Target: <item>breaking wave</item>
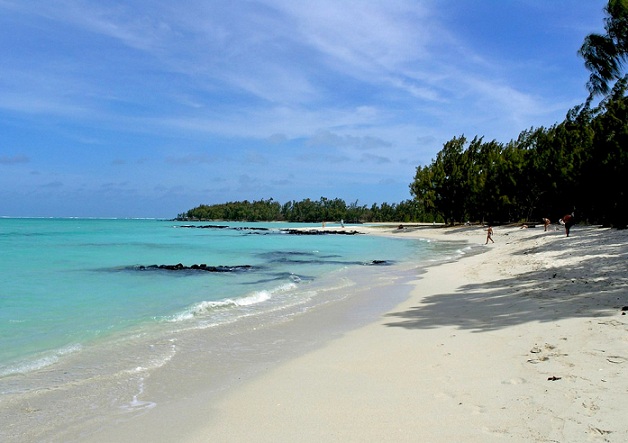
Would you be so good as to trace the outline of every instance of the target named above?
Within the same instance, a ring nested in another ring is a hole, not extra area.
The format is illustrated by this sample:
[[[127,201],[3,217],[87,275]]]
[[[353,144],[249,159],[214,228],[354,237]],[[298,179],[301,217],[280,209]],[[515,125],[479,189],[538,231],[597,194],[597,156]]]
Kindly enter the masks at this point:
[[[291,282],[279,286],[273,289],[256,291],[240,298],[230,298],[218,301],[202,301],[191,306],[184,311],[169,318],[168,321],[173,322],[180,322],[207,315],[220,310],[247,307],[255,305],[269,301],[274,295],[292,290],[298,287],[296,283]]]

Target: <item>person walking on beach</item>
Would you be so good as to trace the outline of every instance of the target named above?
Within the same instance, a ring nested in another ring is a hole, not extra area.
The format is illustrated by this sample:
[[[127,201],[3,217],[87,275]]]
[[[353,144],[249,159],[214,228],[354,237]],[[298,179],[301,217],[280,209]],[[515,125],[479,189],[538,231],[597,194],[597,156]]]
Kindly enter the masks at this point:
[[[550,219],[546,218],[542,218],[542,220],[544,224],[544,229],[545,233],[547,231],[549,226],[551,223]]]
[[[485,245],[488,244],[489,240],[493,243],[494,243],[494,240],[492,239],[493,233],[493,229],[489,224],[487,231],[487,237]]]
[[[569,237],[570,229],[575,223],[575,216],[573,212],[570,214],[568,214],[563,217],[560,221],[560,223],[564,225],[565,227],[566,236]]]

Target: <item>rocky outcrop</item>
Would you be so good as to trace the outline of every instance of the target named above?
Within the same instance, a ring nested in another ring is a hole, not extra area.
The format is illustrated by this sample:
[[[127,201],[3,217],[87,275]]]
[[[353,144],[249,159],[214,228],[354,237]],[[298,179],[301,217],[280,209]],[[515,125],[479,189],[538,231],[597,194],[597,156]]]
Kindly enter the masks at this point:
[[[269,231],[269,228],[259,227],[243,227],[235,226],[237,227],[232,227],[225,225],[181,225],[177,227],[184,228],[209,229],[230,229],[240,231]]]
[[[232,272],[247,271],[253,268],[251,265],[223,266],[209,266],[205,264],[194,264],[190,266],[186,266],[181,263],[173,265],[140,265],[133,268],[136,270],[142,271],[151,270],[156,270],[179,271],[188,270],[210,272]]]
[[[309,229],[308,230],[302,229],[281,229],[281,232],[286,234],[293,235],[358,235],[362,233],[354,230],[331,230]]]

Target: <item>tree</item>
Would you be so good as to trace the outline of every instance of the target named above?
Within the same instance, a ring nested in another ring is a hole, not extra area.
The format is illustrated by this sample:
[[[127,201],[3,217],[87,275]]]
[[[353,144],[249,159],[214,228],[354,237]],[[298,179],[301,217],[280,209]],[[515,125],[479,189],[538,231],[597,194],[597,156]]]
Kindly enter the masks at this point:
[[[584,177],[583,199],[589,210],[588,216],[597,222],[619,228],[626,228],[626,218],[625,214],[628,203],[628,181],[626,177],[628,170],[628,117],[628,97],[625,96],[626,85],[618,81],[610,96],[601,103],[599,113],[592,122],[594,136],[589,160],[585,166]]]
[[[434,164],[437,180],[435,181],[436,201],[436,208],[441,212],[446,223],[454,224],[456,220],[461,221],[464,217],[464,202],[467,195],[462,160],[466,138],[463,136],[456,137],[445,143],[442,150],[438,153]]]
[[[592,96],[600,94],[608,94],[614,82],[624,77],[624,65],[628,58],[628,0],[610,0],[604,10],[607,15],[604,26],[606,31],[604,35],[592,33],[586,36],[583,44],[578,52],[584,59],[585,65],[591,73],[587,86]]]
[[[431,166],[418,166],[415,175],[414,180],[410,185],[410,191],[416,202],[422,206],[423,212],[430,214],[437,214],[442,215],[436,204],[436,188],[439,178],[435,171],[434,161]]]

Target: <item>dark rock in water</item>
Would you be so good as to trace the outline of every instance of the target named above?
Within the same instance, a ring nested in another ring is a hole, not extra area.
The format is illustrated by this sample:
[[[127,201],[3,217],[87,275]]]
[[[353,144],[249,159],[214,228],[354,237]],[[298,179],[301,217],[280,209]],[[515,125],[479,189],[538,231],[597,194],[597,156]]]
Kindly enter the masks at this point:
[[[141,265],[135,268],[136,269],[141,271],[150,270],[164,270],[173,271],[190,270],[210,272],[229,272],[246,271],[254,268],[250,265],[224,266],[208,266],[205,264],[195,264],[190,266],[186,266],[180,263],[173,265],[151,265],[147,266]]]
[[[628,311],[628,306],[623,306],[621,309],[621,311]]]
[[[191,228],[210,229],[224,229],[229,228],[229,226],[223,225],[181,225],[178,227],[185,228]]]
[[[180,225],[179,228],[187,228],[210,229],[231,229],[239,231],[269,231],[269,228],[259,227],[232,227],[225,225]]]
[[[159,268],[161,269],[176,270],[180,270],[185,269],[185,266],[181,263],[179,263],[175,265],[160,265]]]
[[[371,264],[374,265],[384,265],[389,263],[385,260],[372,260]]]
[[[312,229],[308,230],[294,229],[281,229],[281,232],[291,235],[357,235],[362,233],[354,230],[353,231],[345,230],[324,230]]]

